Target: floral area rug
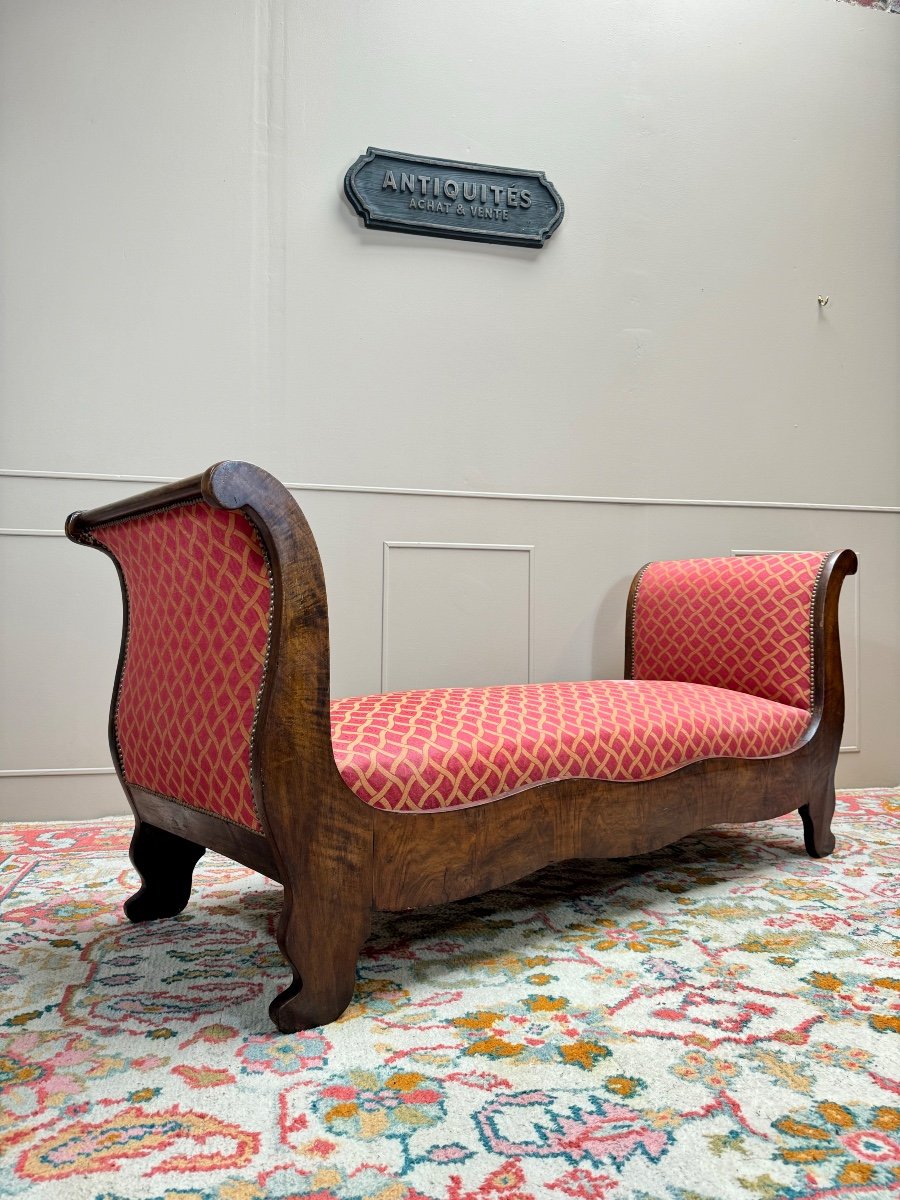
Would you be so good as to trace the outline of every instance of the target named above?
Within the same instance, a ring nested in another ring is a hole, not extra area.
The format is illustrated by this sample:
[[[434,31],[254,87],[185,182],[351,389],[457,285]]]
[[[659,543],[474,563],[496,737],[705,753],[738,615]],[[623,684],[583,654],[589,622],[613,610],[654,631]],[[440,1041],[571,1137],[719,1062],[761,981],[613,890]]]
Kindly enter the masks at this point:
[[[280,888],[212,853],[201,860],[189,909],[173,920],[131,927],[120,912],[136,881],[126,857],[129,821],[7,826],[3,832],[0,1033],[0,1195],[40,1200],[288,1200],[533,1200],[794,1200],[830,1197],[887,1197],[900,1189],[900,1076],[897,936],[899,792],[841,793],[835,823],[838,851],[824,862],[806,858],[797,814],[764,825],[720,826],[638,859],[556,866],[490,895],[410,915],[379,915],[360,961],[355,1001],[342,1020],[319,1030],[280,1036],[268,1023],[266,1004],[288,979],[273,937]]]

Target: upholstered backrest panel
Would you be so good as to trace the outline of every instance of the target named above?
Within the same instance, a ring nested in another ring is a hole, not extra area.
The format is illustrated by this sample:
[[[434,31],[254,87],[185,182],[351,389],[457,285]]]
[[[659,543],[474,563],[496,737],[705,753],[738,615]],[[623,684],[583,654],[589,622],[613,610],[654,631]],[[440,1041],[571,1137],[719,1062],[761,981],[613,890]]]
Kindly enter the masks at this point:
[[[130,614],[125,664],[115,711],[115,728],[125,779],[132,784],[253,829],[261,828],[254,806],[250,775],[250,742],[263,675],[270,619],[271,584],[266,559],[256,530],[242,514],[215,508],[200,501],[98,527],[92,538],[110,550],[122,568],[127,588]]]
[[[637,679],[682,681],[728,688],[807,710],[811,708],[813,659],[812,614],[815,592],[826,556],[818,551],[650,563],[640,576],[634,608],[632,676]]]

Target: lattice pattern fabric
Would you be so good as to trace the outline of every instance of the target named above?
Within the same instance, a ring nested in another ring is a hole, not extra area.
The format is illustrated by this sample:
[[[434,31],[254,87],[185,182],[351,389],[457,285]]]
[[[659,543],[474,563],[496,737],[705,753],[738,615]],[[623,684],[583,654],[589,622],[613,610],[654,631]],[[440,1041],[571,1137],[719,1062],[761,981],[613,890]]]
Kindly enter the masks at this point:
[[[812,664],[811,619],[815,588],[826,556],[818,552],[791,553],[651,563],[641,575],[635,608],[633,678],[690,682],[731,689],[808,710],[811,706],[811,680]]]
[[[797,743],[809,721],[808,711],[720,688],[675,682],[591,681],[478,688],[428,690],[344,699],[332,703],[332,737],[336,762],[343,778],[358,797],[377,808],[398,811],[440,810],[482,803],[527,785],[575,777],[623,781],[648,780],[693,762],[713,757],[762,757],[787,751]]]
[[[256,830],[262,829],[254,807],[250,779],[250,738],[263,671],[269,624],[270,580],[258,533],[243,515],[196,502],[99,528],[92,536],[116,556],[124,572],[129,595],[130,621],[126,663],[116,713],[116,732],[126,779],[131,783]]]

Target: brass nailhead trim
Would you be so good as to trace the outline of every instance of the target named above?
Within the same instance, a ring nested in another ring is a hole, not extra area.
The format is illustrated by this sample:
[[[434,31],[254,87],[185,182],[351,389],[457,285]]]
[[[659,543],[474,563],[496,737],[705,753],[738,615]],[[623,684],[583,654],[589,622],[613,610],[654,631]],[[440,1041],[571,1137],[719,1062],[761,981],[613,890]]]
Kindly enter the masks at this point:
[[[631,660],[630,667],[632,680],[635,675],[636,651],[637,642],[636,633],[638,610],[638,601],[641,587],[645,573],[653,563],[646,563],[640,570],[635,588],[632,610],[631,645]]]
[[[810,604],[809,631],[809,648],[810,656],[809,679],[809,711],[811,720],[815,701],[815,613],[819,589],[829,555],[824,555],[815,578],[812,590]]]

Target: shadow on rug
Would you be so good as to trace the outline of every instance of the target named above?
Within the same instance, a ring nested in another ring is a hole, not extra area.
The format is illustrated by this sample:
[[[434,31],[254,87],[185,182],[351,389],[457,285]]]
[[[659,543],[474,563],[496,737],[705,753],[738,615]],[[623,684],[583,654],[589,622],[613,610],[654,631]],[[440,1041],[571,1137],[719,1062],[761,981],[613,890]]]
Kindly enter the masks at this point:
[[[805,857],[798,816],[751,826],[716,828],[649,855],[615,862],[559,865],[489,895],[407,916],[378,916],[360,962],[355,1000],[342,1020],[320,1030],[281,1036],[270,1027],[265,1008],[288,976],[272,935],[281,893],[279,887],[213,853],[200,860],[190,908],[174,920],[130,927],[120,909],[137,884],[127,859],[130,820],[5,827],[0,842],[0,898],[3,918],[0,966],[0,1195],[71,1200],[364,1200],[565,1200],[797,1200],[808,1197],[882,1197],[900,1188],[900,1136],[896,921],[900,792],[877,790],[839,794],[835,856],[818,862]]]

